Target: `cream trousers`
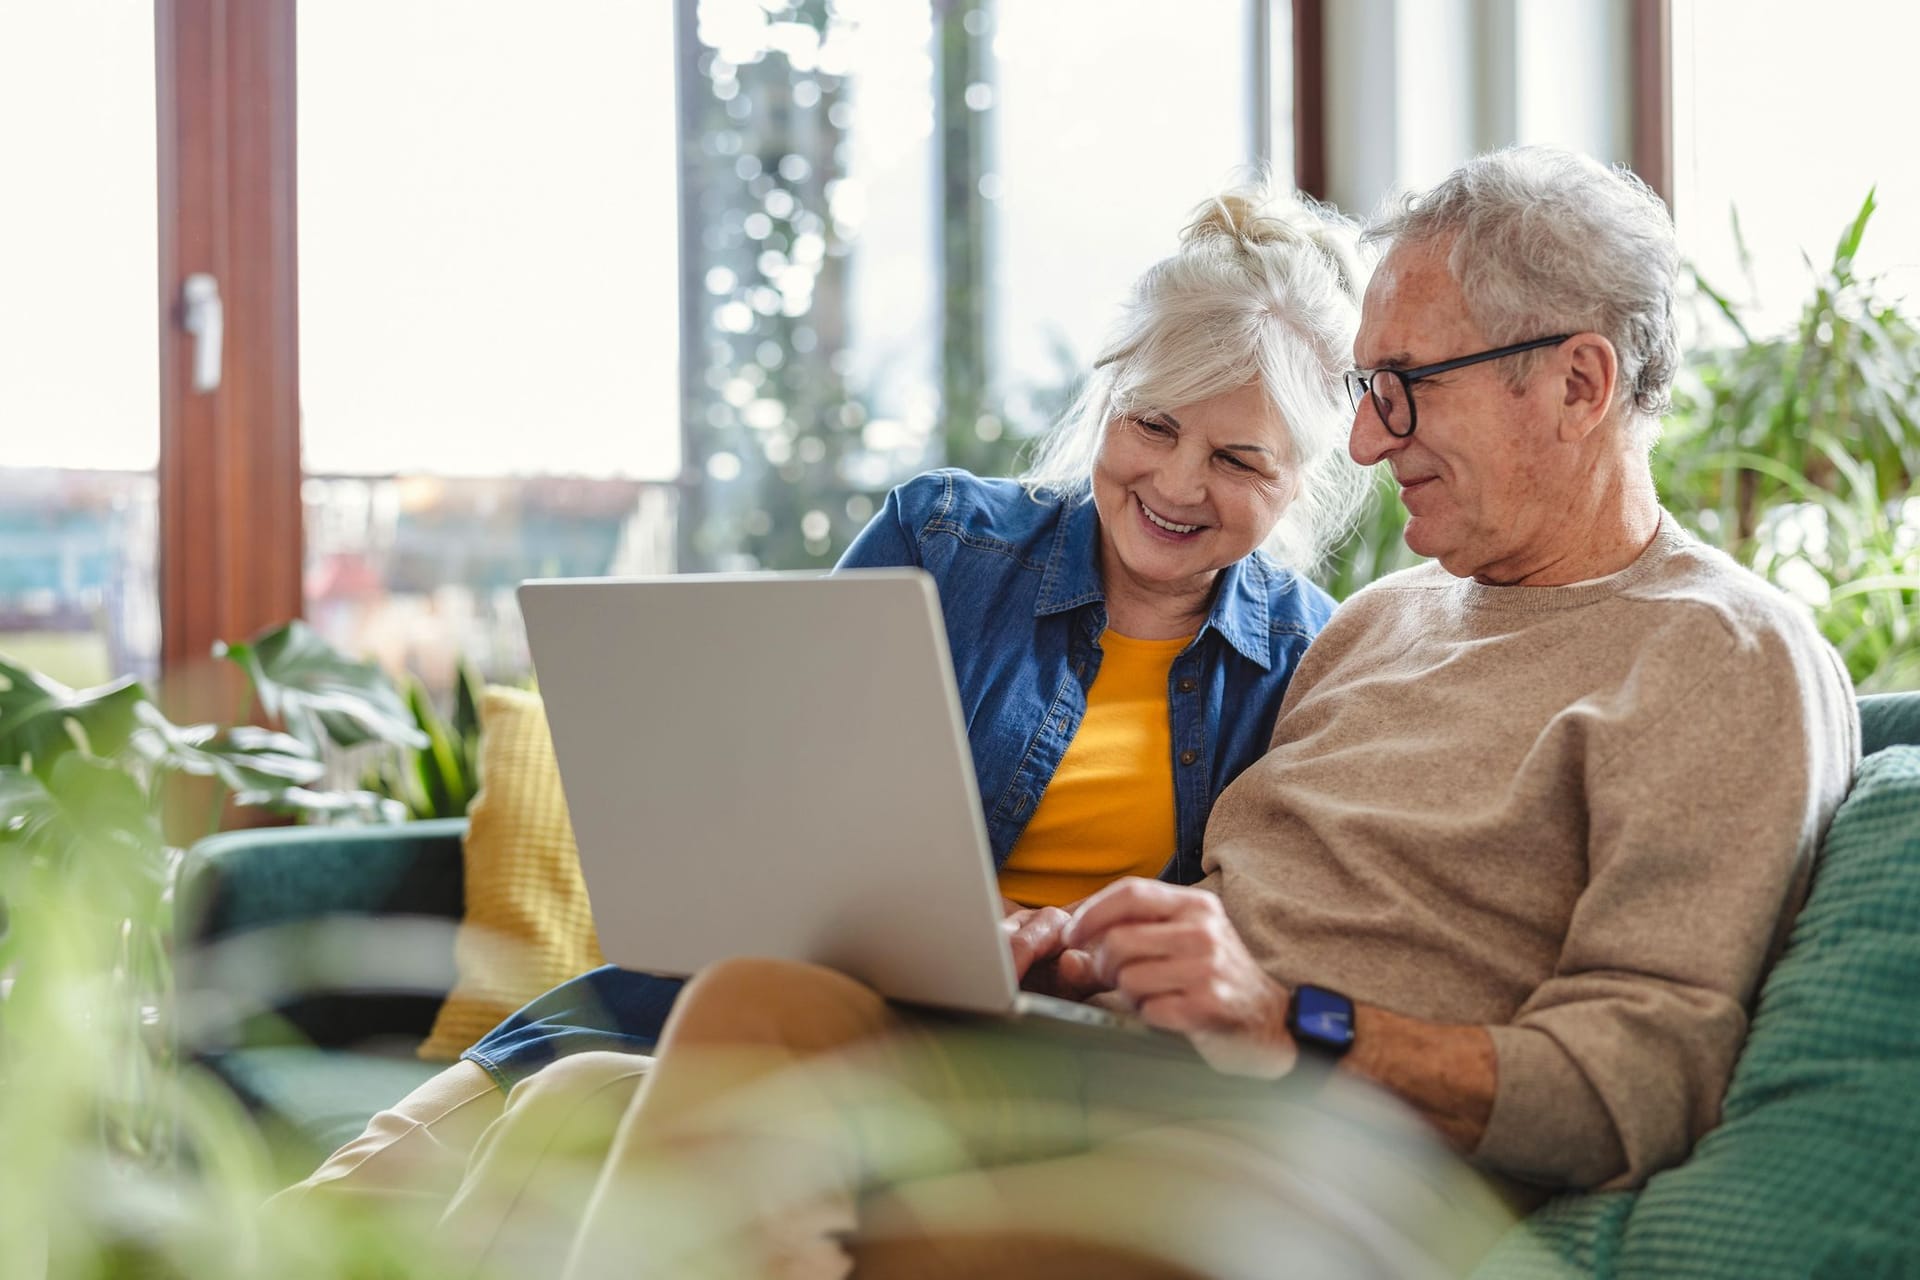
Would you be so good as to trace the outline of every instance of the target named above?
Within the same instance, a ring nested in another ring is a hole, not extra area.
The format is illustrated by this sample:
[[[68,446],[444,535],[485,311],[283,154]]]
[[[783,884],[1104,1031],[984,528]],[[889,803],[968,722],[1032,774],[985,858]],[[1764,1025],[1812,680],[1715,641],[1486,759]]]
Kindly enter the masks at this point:
[[[475,1273],[594,1280],[604,1277],[1092,1277],[1439,1277],[1464,1273],[1513,1219],[1495,1194],[1394,1102],[1360,1087],[1308,1092],[1220,1076],[1195,1063],[1091,1052],[1026,1035],[905,1015],[863,986],[822,968],[745,959],[710,968],[683,992],[655,1059],[600,1052],[561,1059],[503,1096],[480,1067],[460,1062],[369,1123],[367,1131],[277,1200],[348,1196],[430,1233],[436,1261]]]

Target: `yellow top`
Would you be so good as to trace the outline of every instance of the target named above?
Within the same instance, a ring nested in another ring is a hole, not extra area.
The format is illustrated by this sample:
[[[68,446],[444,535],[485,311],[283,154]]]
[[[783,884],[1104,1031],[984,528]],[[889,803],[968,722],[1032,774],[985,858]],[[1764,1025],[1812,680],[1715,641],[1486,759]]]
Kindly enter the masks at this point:
[[[1140,640],[1107,630],[1102,637],[1103,660],[1090,689],[1084,718],[1034,813],[999,875],[1000,892],[1023,905],[1068,905],[1123,875],[1157,877],[1173,856],[1177,841],[1168,684],[1173,661],[1192,639]]]

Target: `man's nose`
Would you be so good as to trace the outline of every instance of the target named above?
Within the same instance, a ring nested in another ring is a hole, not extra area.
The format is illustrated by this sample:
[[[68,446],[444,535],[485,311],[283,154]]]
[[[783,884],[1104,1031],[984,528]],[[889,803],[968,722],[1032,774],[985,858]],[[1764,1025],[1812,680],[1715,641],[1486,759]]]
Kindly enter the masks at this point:
[[[1370,394],[1361,396],[1350,430],[1349,443],[1349,456],[1360,466],[1373,466],[1406,446],[1409,438],[1398,437],[1388,432]]]

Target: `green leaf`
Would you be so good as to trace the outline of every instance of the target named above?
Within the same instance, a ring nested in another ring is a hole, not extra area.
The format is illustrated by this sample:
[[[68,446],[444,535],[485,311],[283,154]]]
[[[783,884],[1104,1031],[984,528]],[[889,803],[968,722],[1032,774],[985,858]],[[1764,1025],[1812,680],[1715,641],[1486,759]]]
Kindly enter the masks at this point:
[[[106,906],[129,910],[148,897],[159,881],[163,840],[152,799],[134,778],[118,765],[74,751],[61,755],[45,779],[17,767],[0,767],[0,842],[57,862],[87,879],[89,891],[104,897]]]
[[[23,768],[15,766],[0,766],[0,843],[5,843],[44,848],[50,845],[49,833],[59,822],[59,805],[40,778]]]
[[[483,694],[482,683],[476,671],[463,660],[458,667],[455,689],[455,705],[451,731],[459,745],[463,790],[469,801],[478,788],[480,720],[478,708]]]
[[[382,823],[402,823],[408,819],[407,806],[398,800],[366,790],[348,791],[313,791],[299,786],[237,793],[233,799],[237,805],[265,808],[275,812],[297,814],[311,818],[355,820]]]
[[[1735,305],[1729,298],[1709,284],[1696,268],[1690,272],[1695,287],[1715,305],[1718,311],[1735,329],[1742,341],[1751,342],[1751,336]]]
[[[1853,597],[1873,593],[1888,593],[1897,597],[1910,597],[1920,592],[1920,574],[1911,573],[1901,574],[1896,573],[1865,577],[1834,588],[1833,597],[1835,603]],[[1910,607],[1912,601],[1902,600],[1903,607]]]
[[[243,644],[215,644],[215,656],[231,659],[246,671],[265,712],[284,721],[289,731],[318,755],[325,741],[344,747],[375,741],[417,748],[427,745],[393,683],[376,664],[352,660],[331,646],[313,629],[297,619]]]
[[[418,768],[428,806],[437,815],[456,813],[455,805],[461,802],[461,767],[457,751],[424,686],[415,678],[409,682],[408,699],[417,721],[428,738],[428,746],[418,754]]]
[[[137,725],[135,708],[147,701],[146,692],[136,679],[127,677],[106,685],[78,691],[0,658],[0,762],[17,763],[30,758],[36,771],[46,778],[56,759],[81,744],[98,756],[110,756],[122,750]]]
[[[1836,277],[1841,276],[1844,270],[1850,273],[1850,264],[1857,254],[1866,226],[1876,208],[1877,184],[1870,188],[1855,217],[1843,233],[1835,250],[1833,268]]]
[[[173,724],[149,703],[136,709],[142,725],[133,737],[133,748],[157,766],[195,776],[214,777],[230,791],[259,791],[314,783],[324,775],[325,767],[300,740],[253,725],[223,729],[209,724],[181,727]]]
[[[158,852],[162,842],[153,799],[135,778],[117,764],[75,752],[63,756],[53,767],[49,788],[81,839],[104,841],[139,852]]]

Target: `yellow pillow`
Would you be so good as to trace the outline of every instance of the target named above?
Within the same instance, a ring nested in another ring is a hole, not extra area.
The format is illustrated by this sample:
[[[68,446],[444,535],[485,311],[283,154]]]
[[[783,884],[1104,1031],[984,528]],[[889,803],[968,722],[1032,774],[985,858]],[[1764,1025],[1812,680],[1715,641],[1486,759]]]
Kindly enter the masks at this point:
[[[463,852],[465,911],[454,942],[458,979],[417,1055],[429,1061],[452,1061],[512,1012],[558,983],[603,963],[591,916],[542,702],[535,692],[489,686],[481,700],[481,787],[471,806]]]

